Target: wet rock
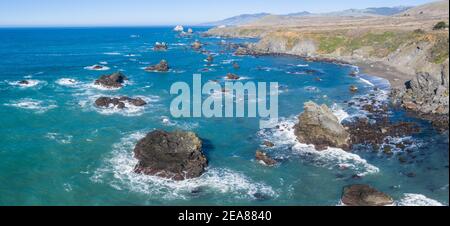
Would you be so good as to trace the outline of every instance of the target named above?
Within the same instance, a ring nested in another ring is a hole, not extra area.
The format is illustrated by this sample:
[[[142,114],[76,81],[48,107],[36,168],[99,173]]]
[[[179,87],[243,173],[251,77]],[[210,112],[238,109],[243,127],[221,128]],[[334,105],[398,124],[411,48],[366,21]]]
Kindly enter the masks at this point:
[[[18,84],[21,85],[28,85],[29,83],[30,82],[26,80],[22,80],[21,82],[20,80]]]
[[[387,116],[382,116],[382,117],[371,120],[367,118],[357,118],[350,122],[345,122],[343,126],[346,126],[347,130],[350,134],[352,144],[365,144],[374,146],[375,145],[380,145],[384,143],[386,137],[401,137],[408,136],[420,132],[420,128],[415,123],[409,122],[398,122],[394,123],[390,122]],[[390,147],[386,145],[383,151],[387,154],[391,153]]]
[[[168,46],[165,42],[159,43],[161,42],[156,42],[154,46],[154,50],[157,51],[164,51],[168,50]]]
[[[257,161],[261,162],[262,163],[263,163],[268,166],[272,166],[276,165],[277,162],[273,159],[268,156],[267,155],[267,154],[263,152],[258,150],[257,152],[256,150],[256,154],[255,156]]]
[[[358,92],[358,88],[356,86],[352,85],[351,85],[349,89],[352,93],[354,93]]]
[[[95,65],[91,68],[94,70],[102,70],[104,67],[100,65]]]
[[[270,200],[271,197],[263,193],[258,192],[253,195],[256,200],[261,201],[265,201]]]
[[[143,99],[139,98],[122,97],[118,98],[103,97],[99,97],[95,102],[95,105],[98,107],[102,107],[104,108],[112,106],[120,109],[124,109],[126,107],[125,103],[128,103],[135,106],[143,106],[147,104]]]
[[[203,46],[203,45],[200,41],[196,40],[191,46],[194,50],[200,50]]]
[[[356,71],[352,71],[348,74],[353,77],[354,77],[358,75],[358,72]]]
[[[392,205],[394,201],[391,197],[386,194],[379,191],[367,185],[359,184],[351,185],[344,188],[341,201],[344,205],[349,206],[381,206]]]
[[[122,87],[124,82],[129,79],[126,76],[120,72],[117,72],[110,75],[104,75],[95,81],[95,85],[100,85],[109,88],[118,88]]]
[[[388,155],[392,155],[393,154],[392,149],[390,146],[385,146],[383,149],[383,153],[384,153]]]
[[[341,124],[340,124],[338,119],[326,105],[319,106],[315,103],[310,101],[304,104],[304,112],[299,117],[299,123],[294,126],[295,134],[300,142],[315,145],[317,150],[323,150],[329,147],[336,147],[348,150],[350,138],[349,134]]]
[[[206,61],[210,63],[214,61],[214,57],[211,55],[209,55],[206,60]]]
[[[149,133],[136,144],[134,151],[134,155],[139,161],[135,168],[135,172],[138,173],[148,175],[153,175],[176,180],[183,180],[201,176],[207,166],[207,160],[202,151],[202,142],[195,133],[178,131],[174,132],[168,132],[160,130],[156,130]]]
[[[237,75],[232,73],[228,73],[226,76],[227,79],[232,80],[238,80],[240,77]]]
[[[264,146],[269,147],[274,147],[275,146],[272,142],[268,141],[264,141],[263,144]]]
[[[126,97],[122,96],[124,97],[120,97],[119,100],[123,102],[127,102],[135,106],[143,106],[147,104],[143,99],[138,97],[139,98],[134,98]]]
[[[159,63],[155,65],[150,66],[144,69],[147,71],[150,72],[166,72],[170,70],[168,69],[170,69],[168,64],[166,60],[161,60],[160,63]]]

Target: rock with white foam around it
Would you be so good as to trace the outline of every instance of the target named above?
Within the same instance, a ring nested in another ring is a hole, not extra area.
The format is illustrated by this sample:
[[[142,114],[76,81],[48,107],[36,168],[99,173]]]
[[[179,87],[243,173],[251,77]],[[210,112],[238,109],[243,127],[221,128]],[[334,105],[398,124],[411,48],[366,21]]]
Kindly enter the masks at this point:
[[[100,85],[107,88],[120,88],[122,87],[124,82],[129,79],[126,76],[120,72],[117,72],[110,75],[104,75],[95,81],[95,85]]]
[[[333,113],[326,105],[320,106],[311,101],[304,104],[304,112],[299,117],[299,122],[294,127],[297,138],[301,143],[314,144],[317,150],[324,150],[328,147],[335,147],[347,150],[350,148],[350,135],[340,123],[338,118]]]
[[[356,185],[351,185],[344,188],[341,200],[344,205],[349,206],[384,206],[393,205],[394,201],[391,197],[386,194],[375,189],[368,185],[358,184]]]
[[[136,144],[134,151],[135,156],[139,161],[135,168],[136,173],[159,176],[165,178],[176,180],[182,180],[194,178],[201,176],[207,166],[207,160],[202,151],[202,142],[198,136],[195,133],[178,131],[174,132],[168,132],[160,130],[156,130],[149,133]]]
[[[257,160],[265,165],[269,166],[273,166],[276,165],[277,162],[273,159],[269,157],[266,153],[263,152],[258,150],[257,152],[256,150],[256,156],[255,154],[256,160]]]

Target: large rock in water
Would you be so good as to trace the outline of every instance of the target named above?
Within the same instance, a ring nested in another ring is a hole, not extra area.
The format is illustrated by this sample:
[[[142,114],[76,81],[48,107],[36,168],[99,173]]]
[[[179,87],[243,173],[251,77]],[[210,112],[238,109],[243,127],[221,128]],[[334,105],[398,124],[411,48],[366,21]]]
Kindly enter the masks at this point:
[[[150,66],[149,66],[144,70],[151,72],[166,72],[170,70],[168,69],[170,69],[168,64],[166,60],[161,60],[158,64]]]
[[[118,98],[102,97],[98,98],[95,102],[96,106],[106,108],[111,106],[116,107],[120,109],[122,109],[126,107],[125,103],[139,107],[143,106],[147,104],[143,99],[138,97],[136,98],[132,98],[123,96],[123,97]]]
[[[95,85],[101,85],[108,88],[118,88],[122,87],[123,83],[128,79],[125,75],[120,72],[117,72],[110,75],[103,75],[98,79],[95,81]]]
[[[389,196],[367,185],[362,185],[354,185],[348,186],[344,188],[341,200],[344,205],[349,206],[384,206],[393,204],[393,199]]]
[[[193,178],[201,176],[207,166],[207,160],[201,149],[202,149],[202,142],[195,133],[178,131],[174,132],[169,132],[158,130],[156,130],[147,134],[146,137],[140,140],[135,147],[134,152],[135,156],[139,161],[135,168],[135,172],[149,175],[153,175],[176,180],[181,180]]]
[[[299,123],[294,126],[295,134],[300,142],[315,145],[317,150],[323,150],[329,147],[336,147],[344,149],[349,149],[350,145],[349,143],[350,139],[349,133],[345,129],[340,123],[338,119],[326,105],[319,106],[315,103],[310,101],[304,104],[304,112],[299,117]]]

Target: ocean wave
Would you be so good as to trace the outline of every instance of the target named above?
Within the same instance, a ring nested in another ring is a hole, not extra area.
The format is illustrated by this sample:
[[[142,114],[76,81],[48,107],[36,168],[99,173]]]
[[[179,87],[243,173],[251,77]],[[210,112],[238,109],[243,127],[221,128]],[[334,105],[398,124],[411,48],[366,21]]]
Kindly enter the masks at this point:
[[[36,113],[44,113],[51,109],[57,108],[58,107],[52,100],[48,103],[38,100],[36,100],[28,98],[24,98],[16,101],[12,101],[9,103],[3,105],[7,106],[14,107],[22,109],[31,110],[35,112]]]
[[[269,186],[262,183],[254,182],[249,178],[243,174],[226,168],[210,168],[199,178],[178,181],[152,176],[143,175],[134,173],[134,168],[138,161],[133,156],[133,149],[137,141],[145,136],[145,132],[138,132],[129,135],[124,138],[118,143],[113,145],[113,151],[110,158],[106,159],[104,166],[96,170],[91,178],[91,180],[97,183],[107,183],[114,188],[118,190],[128,190],[153,196],[158,196],[168,200],[186,199],[195,198],[195,193],[201,192],[203,194],[222,194],[234,199],[255,199],[255,194],[259,193],[271,197],[276,197],[275,191]]]
[[[330,147],[322,151],[317,151],[314,146],[301,143],[298,141],[293,128],[298,120],[294,117],[282,120],[281,122],[273,124],[273,128],[261,130],[258,135],[260,136],[262,140],[268,140],[274,143],[277,148],[277,152],[274,152],[274,157],[281,159],[285,159],[297,155],[301,157],[301,159],[306,161],[314,165],[331,169],[344,169],[351,170],[359,176],[364,176],[370,174],[375,174],[379,172],[379,168],[369,163],[358,155],[353,153],[348,152],[338,148],[332,148]]]
[[[62,79],[58,79],[55,83],[61,86],[67,86],[72,87],[77,85],[80,83],[77,80],[69,78],[60,78]]]
[[[48,132],[45,137],[48,139],[53,140],[61,144],[70,144],[72,141],[73,136],[69,135],[65,135],[58,133],[54,133]]]
[[[425,196],[420,194],[416,194],[406,193],[403,198],[399,201],[396,202],[396,205],[399,206],[443,206],[443,204],[435,200],[428,198]]]
[[[106,55],[110,55],[113,56],[117,55],[121,55],[121,53],[117,52],[106,52],[102,54]]]
[[[22,83],[22,81],[13,81],[11,82],[7,81],[8,84],[13,86],[17,86],[23,88],[29,88],[41,86],[46,84],[46,82],[44,81],[28,79],[29,80],[22,80],[28,82],[26,83]]]
[[[338,119],[341,124],[345,119],[346,119],[350,117],[350,116],[342,107],[337,104],[333,104],[331,108],[331,109],[333,113]]]
[[[162,124],[168,126],[178,128],[184,130],[193,130],[199,127],[199,123],[197,122],[183,122],[175,120],[175,121],[166,116],[162,116],[161,119]]]

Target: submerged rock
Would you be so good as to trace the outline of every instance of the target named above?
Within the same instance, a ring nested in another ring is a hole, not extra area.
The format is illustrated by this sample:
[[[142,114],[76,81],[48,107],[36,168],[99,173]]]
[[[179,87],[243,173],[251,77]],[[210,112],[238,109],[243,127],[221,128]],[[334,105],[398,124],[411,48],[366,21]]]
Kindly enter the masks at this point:
[[[420,132],[420,128],[414,123],[410,122],[401,122],[391,123],[386,115],[381,118],[370,120],[366,118],[358,118],[351,122],[345,123],[346,128],[347,127],[350,134],[352,144],[368,144],[374,146],[380,145],[384,143],[386,137],[401,137],[408,136],[412,134]],[[387,154],[391,154],[390,147],[382,150]]]
[[[146,67],[145,70],[145,71],[154,72],[166,72],[170,70],[168,69],[170,69],[168,64],[166,60],[161,60],[158,64]]]
[[[199,41],[197,39],[191,46],[194,50],[198,50],[202,48],[203,44]]]
[[[154,50],[157,51],[166,51],[168,49],[168,45],[164,42],[160,43],[161,42],[156,42],[154,46]]]
[[[237,75],[232,73],[228,73],[226,76],[227,79],[232,80],[237,80],[241,78]]]
[[[256,150],[256,154],[255,156],[256,160],[262,163],[263,163],[268,166],[272,166],[276,165],[277,162],[273,159],[268,156],[267,155],[267,154],[263,152],[258,150],[257,152]]]
[[[207,160],[202,151],[202,142],[195,133],[178,131],[174,132],[168,132],[160,130],[156,130],[147,134],[146,137],[140,140],[135,147],[134,152],[135,156],[139,161],[135,168],[135,172],[140,174],[153,175],[176,180],[181,180],[193,178],[201,176],[207,166]]]
[[[264,141],[263,144],[264,145],[267,147],[274,147],[275,146],[274,143],[273,143],[269,141]]]
[[[126,107],[125,103],[128,103],[135,106],[143,106],[147,104],[143,99],[139,98],[122,97],[118,98],[103,97],[99,97],[95,102],[96,106],[99,107],[108,107],[112,105],[114,107],[118,107],[116,108],[122,109]]]
[[[368,185],[357,184],[355,185],[351,185],[344,188],[341,201],[344,205],[349,206],[381,206],[392,205],[394,202],[392,198],[386,194],[379,191],[373,188]]]
[[[124,82],[129,79],[126,76],[120,72],[117,72],[110,75],[103,75],[98,79],[95,81],[95,85],[100,85],[109,88],[118,88],[122,87]]]
[[[211,55],[209,55],[206,60],[206,61],[210,63],[214,61],[214,57]]]
[[[329,147],[336,147],[344,149],[348,149],[350,146],[350,135],[340,123],[338,119],[326,105],[319,106],[315,103],[310,101],[304,104],[304,112],[299,117],[299,123],[294,126],[295,134],[300,142],[315,145],[317,150],[323,150]]]
[[[351,85],[349,89],[352,93],[356,93],[358,90],[358,88],[356,86],[352,85]]]
[[[237,70],[240,69],[240,65],[238,63],[234,62],[233,63],[233,68]]]

